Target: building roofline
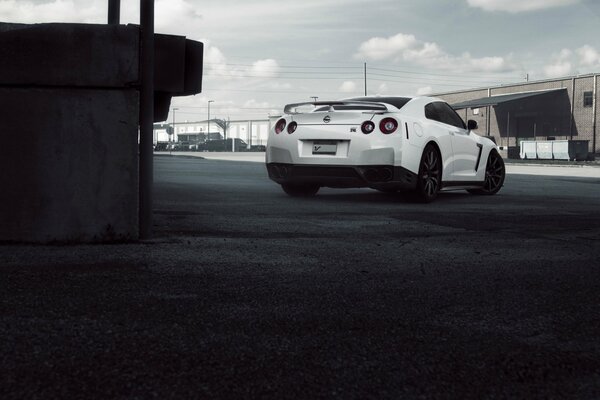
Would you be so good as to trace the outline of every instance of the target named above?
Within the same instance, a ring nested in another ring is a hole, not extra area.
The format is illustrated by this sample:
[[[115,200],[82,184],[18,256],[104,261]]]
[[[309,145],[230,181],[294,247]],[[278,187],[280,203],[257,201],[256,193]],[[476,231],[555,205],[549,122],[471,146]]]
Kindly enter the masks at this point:
[[[241,120],[229,120],[228,122],[232,123],[235,122],[269,122],[269,119],[243,119]],[[177,121],[176,120],[175,125],[191,124],[205,124],[209,121],[207,120],[202,120],[198,121]],[[157,125],[167,125],[169,126],[174,124],[172,123],[166,123],[166,122],[162,124],[154,124]],[[211,123],[214,123],[214,119],[210,119]]]
[[[515,87],[534,84],[541,84],[545,83],[576,79],[588,78],[596,76],[600,76],[600,71],[595,73],[591,73],[576,75],[574,75],[557,78],[544,79],[540,80],[523,82],[516,83],[504,84],[493,86],[489,86],[446,92],[435,93],[427,96],[433,96],[431,97],[447,95],[485,90],[494,89]]]

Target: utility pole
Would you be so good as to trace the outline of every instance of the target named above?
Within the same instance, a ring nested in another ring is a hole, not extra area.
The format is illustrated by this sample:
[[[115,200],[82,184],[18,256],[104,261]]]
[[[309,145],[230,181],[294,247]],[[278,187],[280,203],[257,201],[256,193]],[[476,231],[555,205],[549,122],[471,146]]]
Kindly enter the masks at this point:
[[[171,155],[172,148],[174,144],[175,140],[175,134],[176,130],[175,125],[175,113],[178,108],[173,108],[173,114],[172,119],[173,117],[172,129],[171,142],[169,146],[170,154]]]
[[[365,61],[364,66],[364,96],[367,96],[367,65]]]
[[[208,109],[207,122],[207,126],[206,141],[210,140],[209,139],[210,127],[210,104],[215,101],[211,100],[208,100]]]

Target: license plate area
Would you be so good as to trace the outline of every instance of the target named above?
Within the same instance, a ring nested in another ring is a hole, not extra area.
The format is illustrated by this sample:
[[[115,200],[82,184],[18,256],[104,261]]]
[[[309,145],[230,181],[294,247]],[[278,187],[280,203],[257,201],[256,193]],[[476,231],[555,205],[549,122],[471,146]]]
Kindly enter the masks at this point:
[[[312,155],[336,155],[337,151],[338,143],[337,141],[315,140],[312,144]]]

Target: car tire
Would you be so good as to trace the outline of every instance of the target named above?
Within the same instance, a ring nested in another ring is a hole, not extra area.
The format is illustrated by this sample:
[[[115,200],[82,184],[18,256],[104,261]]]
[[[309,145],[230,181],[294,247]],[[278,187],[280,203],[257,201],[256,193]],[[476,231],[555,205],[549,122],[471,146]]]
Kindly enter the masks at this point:
[[[484,186],[479,189],[469,189],[468,192],[472,194],[481,195],[494,195],[500,190],[503,185],[505,178],[505,165],[503,160],[496,150],[492,150],[488,158],[486,166]]]
[[[419,169],[416,188],[413,194],[416,199],[421,202],[428,203],[434,200],[438,195],[442,181],[442,160],[439,152],[435,146],[429,143],[424,150],[419,165]]]
[[[285,183],[281,184],[283,191],[287,194],[293,197],[310,197],[316,195],[320,188],[320,186],[316,184],[293,184]]]

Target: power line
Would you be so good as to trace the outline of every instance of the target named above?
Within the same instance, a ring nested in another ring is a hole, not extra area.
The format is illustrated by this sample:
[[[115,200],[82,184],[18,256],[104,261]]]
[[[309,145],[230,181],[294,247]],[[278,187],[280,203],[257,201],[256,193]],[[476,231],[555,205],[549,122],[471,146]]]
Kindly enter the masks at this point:
[[[473,79],[488,78],[499,79],[512,78],[516,79],[519,77],[493,74],[471,73],[442,73],[417,71],[413,71],[405,69],[401,69],[383,68],[379,66],[371,66],[367,69],[386,72],[393,72],[401,74],[420,75],[431,76],[469,78]],[[334,69],[338,70],[342,69],[354,71],[344,72],[339,71],[335,72],[321,71],[317,73],[322,74],[337,74],[341,73],[350,74],[355,71],[360,73],[364,67],[360,66],[320,66],[279,65],[275,66],[261,66],[261,69],[268,70],[275,70],[281,73],[289,74],[294,73],[310,73],[310,71],[281,71],[281,69],[301,69],[316,70],[323,69],[327,70]],[[222,66],[229,66],[254,68],[257,66],[253,64],[219,63],[205,63],[205,65]],[[231,69],[231,71],[244,71],[244,69]]]
[[[430,78],[422,77],[424,78],[412,77],[405,77],[394,75],[383,74],[375,73],[368,73],[368,76],[374,76],[387,77],[405,79],[409,79],[416,80],[420,82],[425,81],[429,82],[434,81],[439,81],[443,78]],[[496,84],[499,82],[485,81],[477,81],[473,80],[469,81],[465,80],[447,79],[443,79],[443,82],[466,83],[470,84],[473,83],[485,84],[484,83]]]
[[[362,67],[350,66],[300,66],[282,65],[278,65],[273,67],[265,66],[260,68],[280,68],[301,69],[357,69],[361,71]],[[254,64],[242,64],[220,63],[204,63],[204,65],[215,65],[232,66],[253,67],[257,66]]]
[[[403,70],[391,69],[375,67],[370,67],[369,70],[374,70],[388,72],[394,72],[407,74],[422,75],[434,76],[449,77],[460,77],[465,78],[467,73],[457,74],[445,74],[429,72],[418,72]],[[482,78],[491,78],[504,79],[508,76],[498,75],[477,74],[476,76],[471,75],[473,79]],[[516,79],[518,77],[511,77]],[[510,76],[507,78],[511,78]]]
[[[313,79],[322,80],[332,80],[349,79],[349,77],[343,78],[339,77],[330,77],[308,76],[304,77],[288,76],[268,76],[240,74],[241,75],[232,74],[234,75],[222,74],[203,74],[206,76],[217,77],[240,78],[251,78],[274,79],[284,79],[305,80],[309,80]]]

